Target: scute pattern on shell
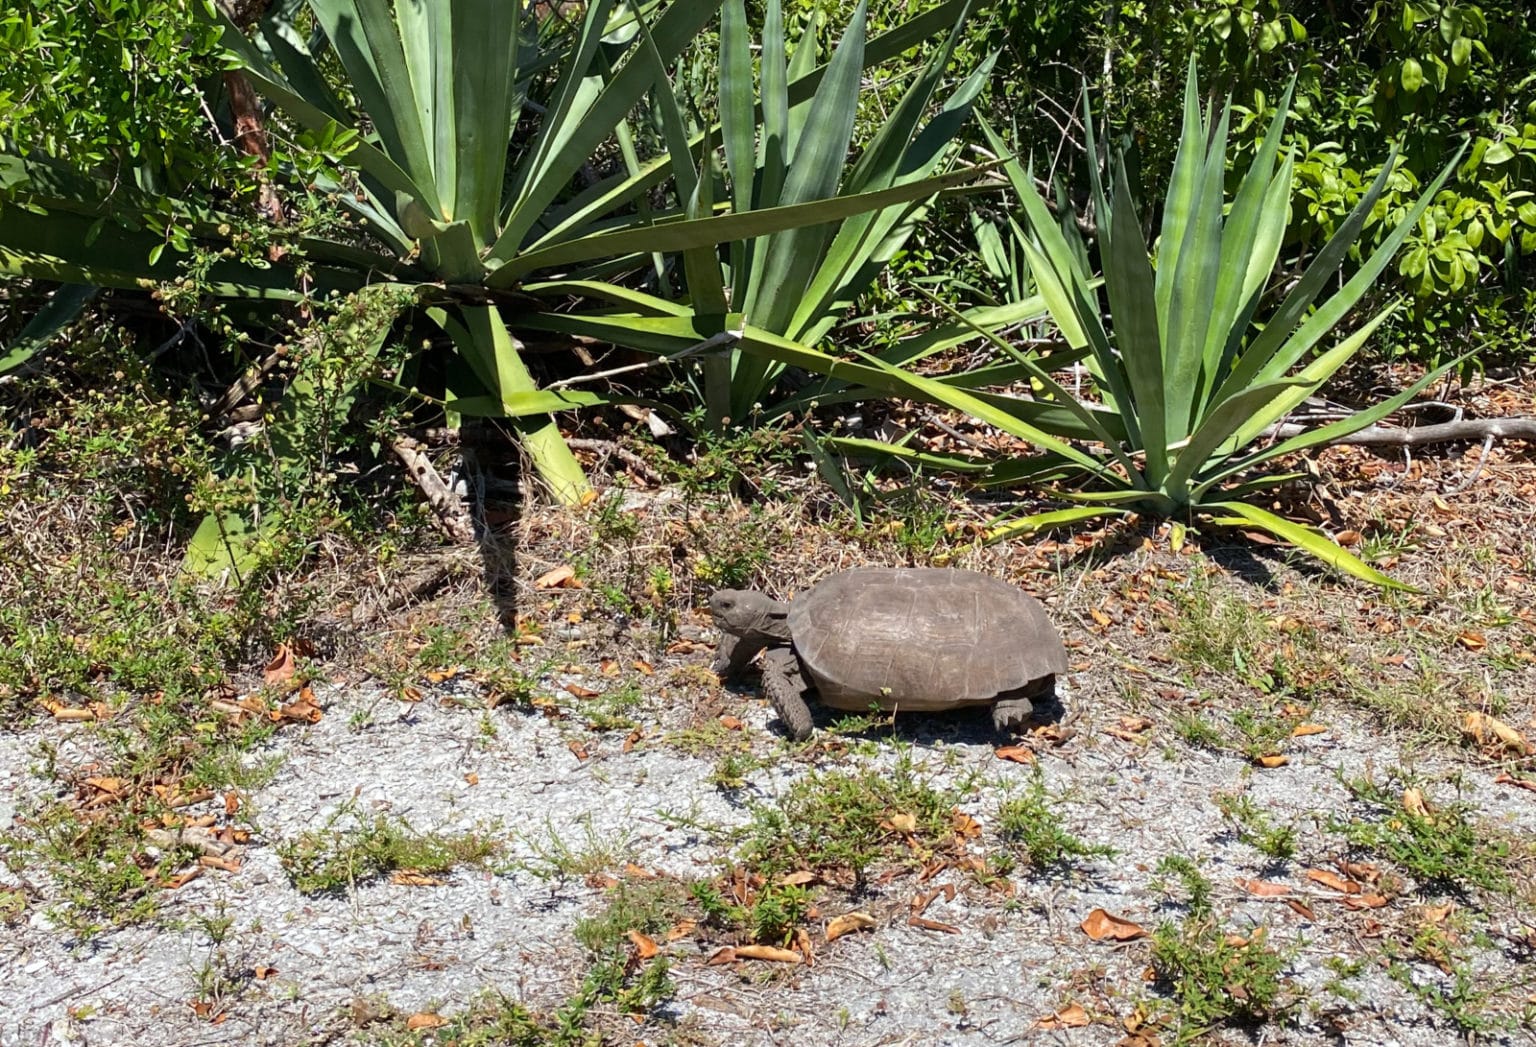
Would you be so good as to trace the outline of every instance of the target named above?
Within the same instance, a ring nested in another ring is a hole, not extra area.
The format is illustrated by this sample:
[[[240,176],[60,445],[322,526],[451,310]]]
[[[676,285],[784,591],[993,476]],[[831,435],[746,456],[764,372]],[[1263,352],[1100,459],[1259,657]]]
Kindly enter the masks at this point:
[[[1039,602],[1013,585],[982,573],[949,569],[860,568],[833,575],[790,603],[789,624],[799,656],[816,683],[822,702],[835,708],[864,709],[872,702],[915,712],[989,703],[1002,693],[1017,690],[1049,675],[1066,673],[1066,656],[1060,637]]]

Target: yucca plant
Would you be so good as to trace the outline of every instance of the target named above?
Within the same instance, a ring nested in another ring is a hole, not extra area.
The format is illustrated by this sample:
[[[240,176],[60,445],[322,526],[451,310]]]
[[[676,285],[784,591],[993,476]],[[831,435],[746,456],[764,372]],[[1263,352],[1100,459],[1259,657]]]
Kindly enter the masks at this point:
[[[867,3],[859,2],[814,97],[803,107],[790,106],[788,83],[814,62],[814,18],[788,66],[780,0],[768,0],[760,48],[760,77],[755,89],[744,0],[727,0],[723,6],[720,65],[723,142],[733,209],[741,211],[917,184],[949,164],[954,156],[953,139],[963,126],[994,62],[988,57],[933,112],[929,111],[970,15],[971,3],[964,4],[944,40],[933,52],[852,165],[847,162],[859,103],[859,74],[865,46]],[[906,200],[828,224],[801,227],[731,244],[725,278],[732,305],[758,328],[813,346],[821,342],[910,237],[927,208],[927,200]],[[782,369],[764,357],[733,356],[729,402],[710,405],[737,419],[746,418]],[[694,307],[707,310],[714,283],[706,280],[704,288],[692,287]],[[754,113],[762,110],[761,133]]]

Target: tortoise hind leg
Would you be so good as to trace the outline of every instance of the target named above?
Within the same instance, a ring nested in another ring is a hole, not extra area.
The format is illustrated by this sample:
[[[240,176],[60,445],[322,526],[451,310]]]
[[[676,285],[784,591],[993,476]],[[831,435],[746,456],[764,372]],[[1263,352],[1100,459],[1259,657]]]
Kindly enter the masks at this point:
[[[790,648],[772,648],[764,657],[762,675],[764,691],[792,739],[796,741],[804,741],[813,733],[814,721],[805,697],[809,687],[801,672],[798,659]]]
[[[1055,700],[1055,681],[1052,675],[1041,681],[1037,681],[1022,689],[1010,691],[1000,694],[992,706],[992,715],[995,729],[1005,732],[1021,732],[1035,714],[1037,708],[1049,708]]]
[[[1028,698],[1000,699],[991,706],[994,727],[1000,732],[1017,732],[1022,730],[1032,717],[1034,710],[1033,702]]]

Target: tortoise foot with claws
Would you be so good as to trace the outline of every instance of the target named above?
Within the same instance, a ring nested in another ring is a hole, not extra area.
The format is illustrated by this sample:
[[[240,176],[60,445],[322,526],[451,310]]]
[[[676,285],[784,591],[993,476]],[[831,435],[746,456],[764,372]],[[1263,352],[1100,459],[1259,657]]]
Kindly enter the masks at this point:
[[[1018,731],[1030,719],[1036,698],[1048,697],[1067,666],[1064,644],[1039,602],[1013,585],[984,574],[951,569],[858,568],[828,577],[789,605],[751,590],[722,590],[711,596],[710,610],[722,637],[713,668],[726,681],[740,674],[764,648],[763,689],[792,738],[804,741],[814,730],[808,699],[814,693],[824,705],[843,710],[937,711],[990,705],[995,726],[1002,731]]]

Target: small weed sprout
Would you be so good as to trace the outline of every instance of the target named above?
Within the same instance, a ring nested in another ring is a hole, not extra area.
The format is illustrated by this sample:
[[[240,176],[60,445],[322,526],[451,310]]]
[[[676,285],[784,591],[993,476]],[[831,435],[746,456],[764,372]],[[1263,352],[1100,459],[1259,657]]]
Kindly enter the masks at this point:
[[[1160,877],[1152,882],[1153,888],[1169,896],[1174,896],[1174,886],[1166,877],[1176,880],[1184,895],[1184,903],[1191,916],[1205,917],[1210,915],[1213,886],[1200,870],[1197,862],[1184,855],[1172,854],[1164,857],[1155,868]]]
[[[360,816],[353,805],[347,803],[331,815],[322,830],[302,832],[296,839],[278,844],[277,855],[295,888],[305,894],[337,892],[369,880],[398,871],[430,875],[445,872],[461,864],[483,865],[501,850],[499,843],[483,834],[418,833],[400,818],[380,813],[369,819]]]
[[[1256,1022],[1280,1019],[1292,1011],[1298,1002],[1281,975],[1290,959],[1269,946],[1266,927],[1257,927],[1245,934],[1233,934],[1221,926],[1212,907],[1214,887],[1192,858],[1176,854],[1164,857],[1155,868],[1160,878],[1153,883],[1154,888],[1170,895],[1181,889],[1187,911],[1180,921],[1164,921],[1154,930],[1151,941],[1152,970],[1175,998],[1181,1025],[1178,1042],[1187,1042],[1224,1021]]]
[[[645,696],[638,683],[631,681],[609,689],[600,695],[583,703],[580,710],[588,726],[593,730],[604,731],[631,730],[638,724],[634,717],[645,705]]]
[[[1220,751],[1226,747],[1226,740],[1221,731],[1203,716],[1198,713],[1187,713],[1175,712],[1171,718],[1175,733],[1187,744],[1194,747]]]
[[[790,941],[796,928],[804,921],[814,900],[811,892],[802,886],[778,883],[766,879],[758,890],[749,894],[745,902],[739,904],[726,898],[717,885],[707,881],[696,881],[690,887],[691,897],[706,921],[716,927],[734,932],[750,941],[784,945]]]
[[[1512,890],[1511,870],[1516,860],[1510,841],[1481,828],[1469,818],[1473,809],[1461,801],[1424,809],[1421,814],[1404,808],[1399,791],[1389,790],[1370,778],[1340,778],[1355,799],[1375,810],[1374,820],[1331,818],[1327,828],[1343,835],[1351,844],[1383,857],[1414,877],[1424,887],[1449,887],[1462,892],[1471,887],[1500,893]],[[1399,786],[1409,783],[1406,775],[1394,775]]]
[[[1244,936],[1225,932],[1208,913],[1189,916],[1180,923],[1164,922],[1154,931],[1151,940],[1152,970],[1175,997],[1181,1022],[1181,1042],[1226,1021],[1265,1022],[1285,1017],[1299,1002],[1282,975],[1289,958],[1269,946],[1266,927],[1256,927]]]
[[[573,932],[578,942],[587,950],[590,964],[580,990],[561,1011],[561,1023],[580,1025],[587,1011],[599,1003],[612,1003],[621,1013],[642,1014],[653,1009],[675,992],[666,958],[659,956],[643,962],[630,955],[628,935],[632,932],[658,938],[687,914],[688,887],[671,879],[623,880],[611,890],[605,909],[593,916],[578,921]]]
[[[630,848],[630,837],[624,832],[601,832],[594,826],[591,816],[587,814],[578,819],[583,841],[575,847],[567,841],[547,818],[542,840],[524,836],[521,841],[533,854],[532,859],[521,859],[513,863],[515,867],[541,879],[564,879],[584,877],[616,868]]]
[[[1037,772],[1023,794],[1007,799],[1000,805],[998,813],[998,833],[1014,852],[1020,854],[1029,865],[1037,869],[1071,862],[1075,859],[1112,856],[1117,852],[1110,846],[1088,844],[1063,830],[1059,816],[1051,809],[1042,776]]]
[[[731,750],[721,754],[712,768],[709,779],[718,789],[728,792],[743,788],[746,783],[746,776],[759,765],[749,752]]]
[[[1216,806],[1232,826],[1240,839],[1271,859],[1278,861],[1287,861],[1295,856],[1297,845],[1295,829],[1290,825],[1278,825],[1245,793],[1217,793],[1215,797]]]
[[[936,788],[917,770],[909,751],[903,751],[891,769],[811,774],[797,781],[776,805],[755,806],[739,855],[742,866],[770,878],[799,869],[841,868],[861,881],[865,871],[878,861],[914,862],[912,842],[920,849],[935,849],[953,840],[952,819],[958,803],[970,792],[975,780],[969,777],[953,788]],[[911,819],[909,830],[895,829],[892,816]]]

